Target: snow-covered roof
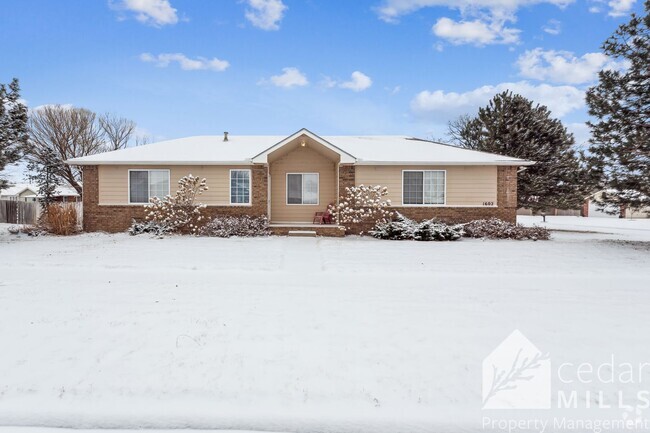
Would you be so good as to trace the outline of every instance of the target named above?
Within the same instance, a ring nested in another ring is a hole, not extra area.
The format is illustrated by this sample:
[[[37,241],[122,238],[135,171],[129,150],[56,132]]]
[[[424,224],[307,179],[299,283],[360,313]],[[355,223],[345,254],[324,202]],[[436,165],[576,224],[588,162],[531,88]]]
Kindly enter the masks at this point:
[[[34,195],[38,195],[38,186],[33,184],[15,184],[4,189],[0,190],[0,196],[17,196],[27,190],[31,191]],[[69,186],[57,186],[55,191],[54,196],[78,196],[77,191],[73,187]]]
[[[291,136],[246,136],[228,135],[228,141],[224,141],[223,136],[197,136],[170,140],[68,160],[69,164],[78,165],[131,164],[154,165],[160,164],[171,165],[248,165],[252,163],[266,162],[266,155],[289,138],[303,134],[315,137],[323,144],[340,153],[342,162],[353,162],[357,164],[427,164],[450,165],[513,165],[520,166],[534,164],[526,160],[471,150],[427,140],[406,136],[317,136],[304,128]]]
[[[24,191],[29,190],[35,195],[37,194],[38,188],[32,185],[26,184],[15,184],[4,189],[0,190],[0,196],[17,196],[24,192]]]

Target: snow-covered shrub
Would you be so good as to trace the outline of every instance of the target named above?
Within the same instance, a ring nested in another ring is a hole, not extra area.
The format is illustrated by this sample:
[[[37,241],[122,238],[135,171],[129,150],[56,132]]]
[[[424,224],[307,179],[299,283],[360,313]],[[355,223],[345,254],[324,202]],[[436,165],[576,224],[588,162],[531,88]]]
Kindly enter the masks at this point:
[[[413,239],[415,230],[417,226],[416,222],[404,216],[397,211],[392,219],[384,219],[375,224],[374,228],[369,231],[370,235],[376,238],[383,239],[398,240]]]
[[[462,225],[448,225],[437,221],[433,220],[426,220],[419,223],[414,232],[414,239],[422,241],[451,241],[460,239],[464,233]]]
[[[206,205],[199,203],[195,203],[197,197],[208,189],[205,178],[202,179],[189,174],[178,181],[179,188],[174,196],[169,195],[163,198],[155,197],[151,199],[146,211],[146,219],[156,223],[161,226],[169,227],[170,232],[176,232],[197,234],[201,226],[206,222],[202,212]]]
[[[448,225],[431,219],[420,222],[415,221],[404,216],[397,211],[395,217],[391,220],[380,221],[370,232],[372,236],[380,239],[401,240],[438,241],[451,241],[460,239],[463,234],[463,229],[461,225]]]
[[[223,237],[229,237],[233,236],[248,237],[267,236],[271,234],[268,220],[266,216],[257,217],[243,216],[217,216],[201,228],[199,232],[200,236]]]
[[[12,226],[7,229],[10,234],[15,235],[24,234],[35,237],[43,235],[47,235],[48,233],[44,228],[38,225],[15,225],[17,226]]]
[[[338,205],[330,205],[329,209],[333,216],[336,223],[346,225],[367,222],[377,223],[391,216],[392,212],[387,209],[391,206],[391,201],[383,198],[388,194],[387,188],[379,185],[371,186],[360,185],[345,188],[346,193],[345,196],[341,196]]]
[[[155,221],[142,221],[140,222],[133,220],[128,232],[130,235],[151,234],[157,237],[161,237],[168,234],[172,232],[171,228],[167,225],[161,224]]]
[[[536,226],[532,227],[526,227],[518,224],[514,224],[495,218],[483,220],[475,220],[465,224],[463,226],[466,237],[477,238],[502,239],[531,240],[546,240],[550,239],[550,233],[548,229]]]

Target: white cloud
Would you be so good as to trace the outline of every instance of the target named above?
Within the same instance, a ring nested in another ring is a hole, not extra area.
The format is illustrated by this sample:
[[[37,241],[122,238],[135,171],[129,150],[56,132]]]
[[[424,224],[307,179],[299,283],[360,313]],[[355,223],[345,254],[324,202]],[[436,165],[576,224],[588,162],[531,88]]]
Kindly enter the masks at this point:
[[[615,17],[625,16],[629,14],[636,1],[637,0],[612,0],[608,2],[610,9],[608,15]]]
[[[548,21],[546,25],[542,27],[542,30],[547,33],[553,35],[559,35],[561,32],[561,22],[555,19],[552,19]]]
[[[135,18],[139,21],[143,23],[159,27],[159,26],[175,24],[178,22],[177,10],[171,6],[169,0],[122,0],[118,3],[108,2],[114,9],[130,11],[135,13]]]
[[[473,44],[479,46],[491,44],[509,44],[518,42],[520,30],[512,28],[505,27],[505,21],[501,20],[493,20],[490,22],[486,22],[479,19],[468,21],[455,21],[446,17],[441,18],[433,25],[432,30],[435,35],[441,38],[446,39],[454,44]]]
[[[480,46],[491,44],[511,44],[518,43],[521,30],[507,26],[507,23],[517,22],[516,12],[520,7],[543,3],[564,7],[576,0],[383,0],[380,6],[376,8],[379,18],[387,22],[397,22],[401,16],[409,14],[423,8],[432,7],[443,7],[460,11],[461,19],[457,20],[446,17],[439,18],[432,28],[433,33],[456,44],[472,44]]]
[[[591,0],[593,5],[589,7],[589,12],[594,13],[599,13],[606,9],[609,16],[615,17],[628,16],[637,0]]]
[[[602,69],[621,69],[624,65],[620,62],[613,61],[603,53],[587,53],[580,57],[576,57],[573,53],[564,51],[544,50],[539,48],[524,52],[516,61],[522,77],[559,83],[579,84],[592,82],[597,79],[597,73]]]
[[[458,9],[463,13],[471,13],[478,10],[501,11],[508,11],[513,12],[522,7],[537,4],[546,3],[564,7],[571,3],[575,0],[383,0],[382,4],[376,9],[381,19],[388,22],[395,22],[402,16],[412,13],[420,9],[428,7],[444,7]]]
[[[140,60],[144,62],[153,63],[158,67],[167,67],[173,62],[177,62],[182,70],[208,70],[221,72],[227,69],[230,65],[228,61],[222,60],[215,58],[209,59],[201,57],[197,57],[196,59],[191,59],[181,53],[164,53],[156,56],[149,53],[144,53],[139,56]]]
[[[298,69],[294,67],[286,67],[282,69],[283,73],[279,75],[272,76],[269,80],[264,79],[259,81],[258,84],[261,85],[269,83],[277,87],[286,88],[300,87],[307,86],[309,82],[305,74],[304,74]]]
[[[495,94],[508,90],[521,95],[539,104],[546,105],[555,117],[562,117],[571,112],[584,107],[584,91],[572,86],[553,86],[546,84],[535,85],[525,81],[509,83],[503,83],[495,85],[487,85],[463,93],[451,92],[446,92],[442,90],[430,91],[425,90],[417,94],[411,102],[411,109],[416,115],[426,118],[431,118],[444,121],[454,118],[460,114],[477,112],[479,107],[486,105]]]
[[[351,75],[351,80],[341,83],[339,87],[357,92],[359,92],[367,89],[372,86],[372,81],[370,77],[359,71],[354,71]]]
[[[264,30],[279,30],[279,23],[282,19],[287,6],[280,0],[247,0],[247,3],[250,8],[245,12],[245,16],[254,26]]]

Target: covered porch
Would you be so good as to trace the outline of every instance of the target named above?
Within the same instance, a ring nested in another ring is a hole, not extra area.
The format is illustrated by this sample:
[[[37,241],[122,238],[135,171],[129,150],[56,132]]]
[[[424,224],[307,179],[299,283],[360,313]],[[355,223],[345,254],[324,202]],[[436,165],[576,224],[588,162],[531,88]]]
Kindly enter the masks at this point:
[[[314,224],[315,212],[325,212],[330,204],[338,204],[340,184],[339,180],[341,164],[349,164],[354,162],[354,157],[348,154],[307,130],[301,130],[258,155],[252,161],[256,163],[264,163],[268,169],[268,214],[272,230],[278,234],[287,234],[283,232],[300,230],[326,232],[331,235],[340,231],[344,232],[344,228],[331,224]]]

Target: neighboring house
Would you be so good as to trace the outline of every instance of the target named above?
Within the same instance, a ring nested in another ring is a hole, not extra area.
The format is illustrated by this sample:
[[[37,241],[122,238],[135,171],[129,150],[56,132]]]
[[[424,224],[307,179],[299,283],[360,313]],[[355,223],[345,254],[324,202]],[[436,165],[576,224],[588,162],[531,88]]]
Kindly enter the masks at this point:
[[[642,218],[650,218],[650,208],[640,209],[620,208],[612,205],[604,207],[601,205],[603,193],[607,190],[601,190],[590,196],[585,201],[582,211],[583,216],[593,217],[616,218],[629,218],[633,219]]]
[[[31,184],[16,184],[0,191],[0,200],[20,201],[29,202],[35,202],[39,200],[38,190],[38,186]],[[55,201],[60,202],[77,202],[80,198],[78,193],[74,188],[67,186],[58,186],[53,196]]]
[[[83,194],[84,230],[118,232],[128,228],[132,220],[144,218],[144,206],[151,197],[173,194],[178,180],[188,174],[206,178],[209,189],[200,198],[210,216],[221,214],[234,215],[268,216],[276,233],[311,224],[315,211],[323,211],[331,203],[336,203],[347,187],[358,185],[381,185],[387,187],[393,208],[410,217],[420,219],[436,217],[450,221],[467,221],[473,219],[495,217],[514,222],[516,218],[517,167],[533,164],[520,159],[464,149],[431,141],[401,136],[318,136],[305,128],[287,137],[274,136],[202,136],[166,141],[68,160],[68,164],[82,166],[84,190]],[[341,228],[318,226],[318,234],[336,234],[326,231]]]

